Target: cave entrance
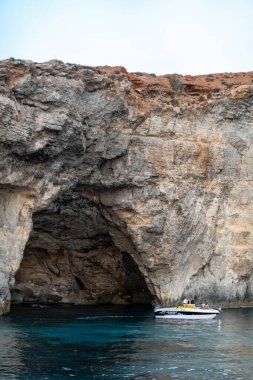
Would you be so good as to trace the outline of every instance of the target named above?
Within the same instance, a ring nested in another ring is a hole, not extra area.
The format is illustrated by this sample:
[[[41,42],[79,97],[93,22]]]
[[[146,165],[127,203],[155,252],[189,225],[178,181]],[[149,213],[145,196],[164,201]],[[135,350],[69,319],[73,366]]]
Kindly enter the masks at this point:
[[[16,275],[16,281],[11,290],[12,294],[12,301],[19,303],[25,302],[87,304],[114,304],[151,303],[152,298],[144,279],[132,257],[126,252],[122,252],[115,246],[109,233],[107,225],[96,204],[80,196],[77,192],[69,191],[55,200],[45,209],[33,215],[33,230],[27,243],[21,265]]]

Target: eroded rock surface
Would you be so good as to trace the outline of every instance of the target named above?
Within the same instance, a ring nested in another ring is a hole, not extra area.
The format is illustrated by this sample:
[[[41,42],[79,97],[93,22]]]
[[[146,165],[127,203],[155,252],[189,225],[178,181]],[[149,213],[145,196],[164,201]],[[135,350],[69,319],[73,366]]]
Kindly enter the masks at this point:
[[[10,288],[14,283],[14,277],[16,272],[20,265],[22,258],[22,253],[24,249],[32,227],[32,212],[34,200],[34,196],[32,192],[27,189],[16,189],[2,188],[0,191],[0,314],[8,312],[10,305]]]
[[[142,275],[153,298],[161,302],[174,302],[183,296],[230,305],[253,305],[253,211],[252,200],[253,160],[252,156],[253,124],[253,73],[221,74],[195,77],[174,75],[159,77],[142,73],[130,74],[123,68],[93,68],[53,61],[41,64],[8,60],[0,63],[0,163],[1,204],[5,205],[1,217],[1,269],[0,278],[2,311],[8,309],[10,285],[14,290],[15,299],[39,299],[81,303],[112,302],[127,302],[135,298],[148,297],[148,292],[142,282]],[[23,256],[25,244],[32,229],[15,285],[13,278]],[[129,272],[134,273],[136,286],[129,287]],[[126,263],[124,257],[132,258],[139,270]],[[31,225],[32,214],[34,223],[33,231]],[[10,202],[8,197],[17,199]]]

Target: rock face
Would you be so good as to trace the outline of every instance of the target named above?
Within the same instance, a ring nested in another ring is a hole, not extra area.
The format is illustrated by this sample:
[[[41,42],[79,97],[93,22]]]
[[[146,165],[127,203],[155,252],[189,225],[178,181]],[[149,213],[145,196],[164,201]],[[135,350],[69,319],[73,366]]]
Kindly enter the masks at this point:
[[[14,301],[28,301],[88,303],[103,303],[150,302],[151,298],[163,303],[176,301],[183,296],[232,306],[253,305],[253,181],[253,73],[221,74],[195,77],[174,75],[159,77],[140,73],[130,74],[123,68],[93,68],[53,61],[41,64],[24,61],[7,60],[0,63],[0,255],[0,312],[8,312],[11,287]]]

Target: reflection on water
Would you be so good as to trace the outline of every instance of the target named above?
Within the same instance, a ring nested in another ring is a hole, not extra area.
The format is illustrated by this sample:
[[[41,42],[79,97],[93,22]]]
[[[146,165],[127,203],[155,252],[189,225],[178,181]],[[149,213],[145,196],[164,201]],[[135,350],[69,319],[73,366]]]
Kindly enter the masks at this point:
[[[242,380],[253,379],[253,310],[236,310],[224,311],[219,319],[207,321],[179,321],[153,320],[151,309],[142,307],[50,307],[45,309],[16,306],[9,315],[0,318],[0,379],[20,379],[24,380],[43,379],[145,379],[190,379],[217,379]]]
[[[3,375],[9,379],[16,379],[22,373],[24,366],[21,360],[22,356],[22,350],[21,341],[26,342],[25,334],[22,330],[15,326],[15,323],[9,323],[8,319],[4,317],[0,317],[0,379],[4,378]],[[15,371],[12,370],[15,369]]]

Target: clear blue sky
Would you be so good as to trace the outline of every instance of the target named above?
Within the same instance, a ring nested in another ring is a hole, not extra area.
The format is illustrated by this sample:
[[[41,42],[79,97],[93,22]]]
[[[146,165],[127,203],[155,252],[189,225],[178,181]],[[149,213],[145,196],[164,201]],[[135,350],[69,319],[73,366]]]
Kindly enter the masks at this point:
[[[196,74],[237,71],[253,71],[253,0],[0,0],[0,60],[12,57],[32,60],[40,62],[55,58],[68,62],[89,65],[123,65],[130,71],[142,71],[159,74],[171,73]]]

